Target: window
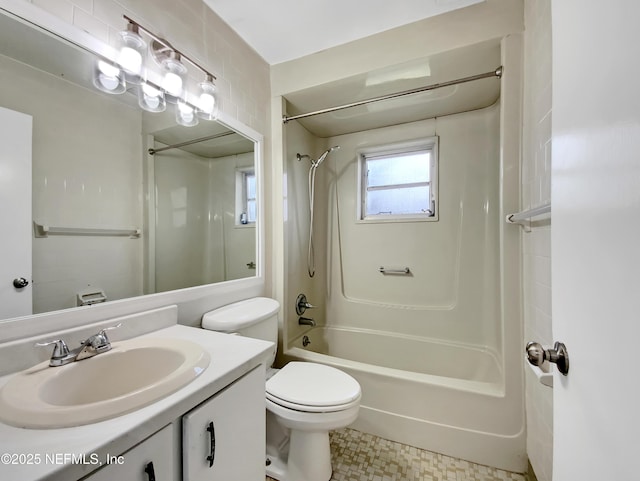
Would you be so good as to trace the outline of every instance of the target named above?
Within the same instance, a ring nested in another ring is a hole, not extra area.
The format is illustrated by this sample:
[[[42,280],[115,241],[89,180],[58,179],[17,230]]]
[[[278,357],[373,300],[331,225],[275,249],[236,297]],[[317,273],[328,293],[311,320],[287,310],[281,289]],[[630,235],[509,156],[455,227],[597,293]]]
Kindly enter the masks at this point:
[[[236,224],[254,224],[257,218],[256,177],[254,169],[238,169],[236,172]]]
[[[389,145],[359,151],[360,185],[360,201],[359,220],[370,221],[437,220],[437,136],[420,141]]]

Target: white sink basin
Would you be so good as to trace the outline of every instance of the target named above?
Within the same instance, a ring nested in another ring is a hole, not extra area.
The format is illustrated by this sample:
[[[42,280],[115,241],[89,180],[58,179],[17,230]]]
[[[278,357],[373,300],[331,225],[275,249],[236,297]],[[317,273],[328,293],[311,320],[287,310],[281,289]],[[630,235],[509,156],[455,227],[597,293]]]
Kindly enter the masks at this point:
[[[210,357],[198,344],[189,341],[172,339],[150,339],[146,338],[114,343],[112,350],[81,361],[74,362],[61,367],[49,367],[48,361],[16,374],[0,389],[0,421],[19,427],[32,428],[55,428],[76,426],[101,421],[130,412],[150,404],[174,392],[192,381],[208,367]]]

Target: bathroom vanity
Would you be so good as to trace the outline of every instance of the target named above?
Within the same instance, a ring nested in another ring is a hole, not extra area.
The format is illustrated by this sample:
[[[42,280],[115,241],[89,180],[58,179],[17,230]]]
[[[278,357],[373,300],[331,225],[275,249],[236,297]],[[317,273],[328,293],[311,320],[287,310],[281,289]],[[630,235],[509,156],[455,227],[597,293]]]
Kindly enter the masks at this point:
[[[155,370],[141,362],[118,367],[119,372],[96,376],[95,382],[84,382],[90,398],[84,399],[83,388],[63,402],[60,397],[47,399],[60,404],[59,420],[65,427],[19,427],[22,421],[12,419],[0,424],[0,479],[31,480],[121,480],[125,481],[188,480],[263,481],[265,474],[265,407],[264,403],[265,361],[273,347],[273,343],[208,331],[176,324],[176,306],[169,307],[68,330],[0,344],[0,358],[4,366],[16,364],[14,354],[25,350],[30,377],[40,372],[57,374],[69,366],[48,367],[51,348],[35,348],[34,343],[61,338],[73,345],[110,325],[121,323],[121,327],[109,332],[114,352],[125,351],[129,345],[183,345],[200,346],[209,365],[195,367],[195,378],[173,392],[132,411],[96,422],[75,425],[64,416],[72,401],[94,406],[88,412],[98,413],[104,402],[99,394],[91,395],[92,390],[101,391],[100,383],[117,383],[120,375],[124,378],[140,369]],[[0,377],[0,389],[4,390],[14,377],[23,375],[23,367]],[[89,369],[104,353],[75,363],[84,363]],[[42,418],[45,424],[56,417],[55,411]],[[27,354],[34,352],[37,357],[34,364]]]

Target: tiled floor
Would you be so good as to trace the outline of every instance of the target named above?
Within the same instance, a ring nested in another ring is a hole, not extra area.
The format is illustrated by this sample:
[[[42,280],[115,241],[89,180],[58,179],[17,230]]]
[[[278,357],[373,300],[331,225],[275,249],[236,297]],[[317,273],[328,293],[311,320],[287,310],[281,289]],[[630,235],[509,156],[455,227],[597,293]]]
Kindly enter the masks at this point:
[[[332,457],[333,475],[330,481],[527,481],[526,476],[480,465],[419,449],[383,439],[376,436],[349,429],[332,432],[330,436]]]

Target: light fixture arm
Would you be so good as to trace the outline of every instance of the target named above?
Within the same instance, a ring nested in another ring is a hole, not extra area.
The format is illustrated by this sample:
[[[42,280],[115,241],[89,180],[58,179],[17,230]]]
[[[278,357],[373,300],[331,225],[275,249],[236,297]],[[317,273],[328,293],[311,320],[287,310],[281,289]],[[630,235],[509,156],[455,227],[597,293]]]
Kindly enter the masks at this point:
[[[179,58],[187,61],[206,75],[211,77],[212,79],[217,80],[217,77],[204,68],[199,64],[186,55],[182,52],[177,49],[166,40],[158,36],[137,22],[126,15],[122,15],[129,23],[128,29],[132,26],[136,29],[139,29],[143,31],[150,37],[154,40],[163,45],[175,53]]]

